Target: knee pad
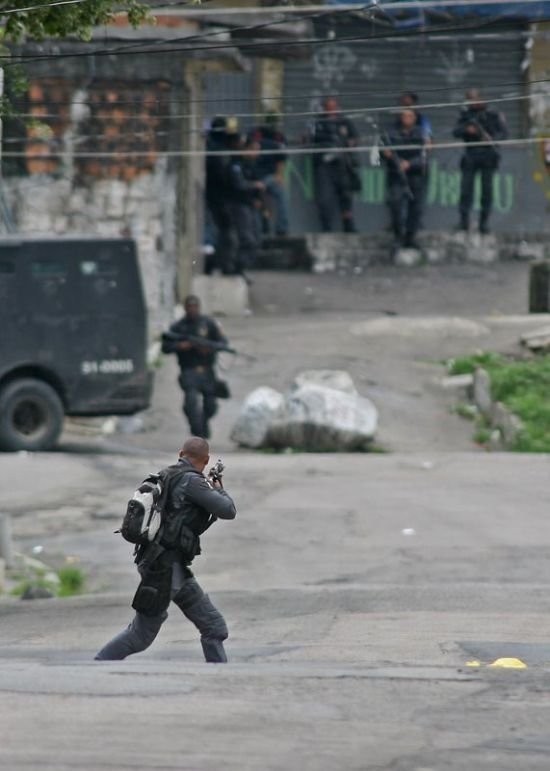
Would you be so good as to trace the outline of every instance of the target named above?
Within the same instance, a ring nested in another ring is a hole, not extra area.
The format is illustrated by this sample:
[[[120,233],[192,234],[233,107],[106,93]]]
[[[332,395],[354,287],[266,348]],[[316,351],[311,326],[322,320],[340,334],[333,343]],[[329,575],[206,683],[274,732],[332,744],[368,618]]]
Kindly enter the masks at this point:
[[[193,580],[186,580],[173,597],[173,601],[179,606],[181,610],[186,610],[202,599],[205,595],[199,584]]]
[[[196,582],[186,582],[173,599],[184,614],[196,627],[203,638],[225,640],[228,636],[228,631],[226,623],[221,613],[212,603],[209,597],[202,590]]]

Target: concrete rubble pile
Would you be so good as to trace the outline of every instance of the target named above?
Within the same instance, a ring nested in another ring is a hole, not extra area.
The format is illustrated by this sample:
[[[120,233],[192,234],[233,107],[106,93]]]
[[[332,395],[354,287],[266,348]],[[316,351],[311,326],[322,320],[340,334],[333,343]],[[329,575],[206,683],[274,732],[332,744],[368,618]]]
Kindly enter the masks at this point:
[[[359,395],[351,377],[347,372],[335,370],[313,370],[300,373],[295,379],[286,395],[268,387],[255,388],[246,398],[231,434],[232,440],[241,446],[255,449],[268,448],[278,449],[291,448],[314,452],[360,451],[369,450],[377,429],[378,415],[376,407],[370,400]]]

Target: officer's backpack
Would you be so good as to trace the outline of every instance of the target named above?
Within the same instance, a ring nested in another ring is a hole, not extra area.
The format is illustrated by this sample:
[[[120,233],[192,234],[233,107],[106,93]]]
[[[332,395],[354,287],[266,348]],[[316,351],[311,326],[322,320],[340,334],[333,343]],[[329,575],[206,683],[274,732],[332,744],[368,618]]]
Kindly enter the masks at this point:
[[[141,484],[128,502],[126,511],[120,529],[114,532],[119,532],[125,540],[137,546],[144,546],[154,541],[160,534],[163,521],[164,510],[171,479],[181,473],[181,467],[169,467],[158,473],[149,475]]]

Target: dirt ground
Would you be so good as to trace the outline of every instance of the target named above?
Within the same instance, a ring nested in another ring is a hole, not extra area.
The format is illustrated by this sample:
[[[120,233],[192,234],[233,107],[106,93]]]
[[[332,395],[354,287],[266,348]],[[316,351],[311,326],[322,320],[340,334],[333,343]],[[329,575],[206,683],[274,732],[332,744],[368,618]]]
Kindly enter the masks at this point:
[[[344,369],[351,373],[361,394],[373,400],[380,413],[377,443],[389,451],[457,451],[473,450],[471,425],[451,413],[456,398],[437,384],[445,373],[443,360],[480,349],[516,351],[520,333],[541,325],[541,316],[527,316],[528,264],[506,263],[494,265],[450,265],[405,269],[378,266],[361,275],[317,275],[294,272],[255,272],[250,292],[250,313],[240,318],[220,319],[232,344],[238,349],[240,356],[220,355],[219,371],[230,382],[233,398],[220,404],[220,411],[213,423],[213,444],[217,453],[236,449],[229,436],[244,397],[254,388],[265,384],[285,392],[298,372],[305,369]],[[158,371],[152,408],[144,415],[147,432],[136,435],[111,437],[116,445],[163,451],[179,446],[188,429],[181,413],[182,396],[176,382],[177,370],[173,357],[163,357]]]

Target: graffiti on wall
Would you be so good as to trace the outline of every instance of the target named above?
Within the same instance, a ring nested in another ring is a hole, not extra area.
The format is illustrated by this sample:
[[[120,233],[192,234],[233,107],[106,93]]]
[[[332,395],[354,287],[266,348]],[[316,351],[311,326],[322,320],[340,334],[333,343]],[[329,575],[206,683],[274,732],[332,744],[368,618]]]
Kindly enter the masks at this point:
[[[502,167],[495,173],[493,182],[495,225],[496,230],[548,229],[550,201],[550,175],[547,171],[550,166],[550,140],[546,140],[532,153],[526,157],[524,153],[506,157]],[[426,195],[426,228],[437,229],[452,226],[459,205],[461,176],[457,163],[433,158],[430,165]],[[288,159],[286,172],[287,183],[292,201],[293,230],[315,231],[318,225],[315,209],[315,192],[312,156],[295,157]],[[371,217],[372,209],[384,210],[386,205],[386,176],[384,168],[364,164],[360,170],[362,184],[361,191],[355,196],[355,210],[369,228],[376,229],[380,216]],[[474,206],[478,211],[480,207],[480,180],[476,179]],[[548,165],[546,165],[546,153],[548,153]]]
[[[435,159],[430,167],[426,200],[427,205],[437,206],[445,208],[458,206],[460,194],[460,171],[445,169]],[[300,161],[291,159],[287,165],[287,182],[301,198],[309,202],[314,200],[314,180],[312,159],[307,157]],[[386,199],[386,175],[384,169],[373,167],[362,167],[361,172],[362,188],[357,197],[358,202],[369,205],[383,205]],[[515,187],[514,173],[509,172],[496,173],[494,177],[494,210],[504,214],[511,211],[514,207]],[[480,187],[478,178],[476,192],[476,199],[479,204]]]

